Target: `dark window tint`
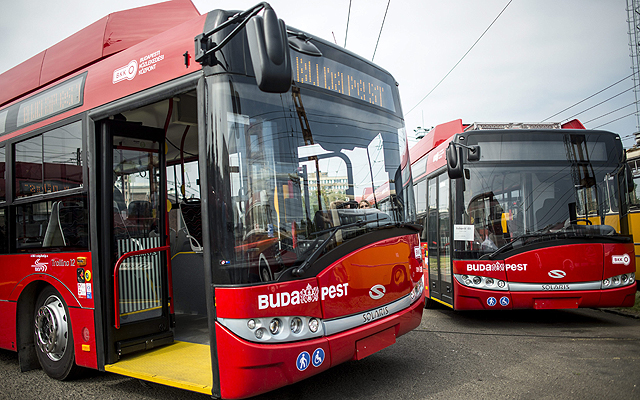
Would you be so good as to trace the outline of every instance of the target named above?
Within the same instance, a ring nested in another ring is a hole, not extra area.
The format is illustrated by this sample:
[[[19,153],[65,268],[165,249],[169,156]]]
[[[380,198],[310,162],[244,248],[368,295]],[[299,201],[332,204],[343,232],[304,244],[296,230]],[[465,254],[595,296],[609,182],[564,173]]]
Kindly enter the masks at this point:
[[[43,137],[44,179],[46,192],[51,192],[81,186],[82,184],[82,138],[81,123],[77,122],[45,133]]]
[[[42,135],[26,140],[15,145],[16,168],[16,196],[21,197],[44,193],[49,193],[81,186],[82,182],[82,135],[81,122],[77,122],[46,132]]]
[[[75,249],[88,249],[88,212],[86,196],[71,196],[66,198],[27,204],[16,207],[16,246],[17,250],[47,248],[51,247]]]
[[[0,147],[0,201],[5,201],[6,199],[6,189],[5,185],[6,181],[5,180],[6,160],[5,147]]]
[[[42,139],[40,135],[31,139],[20,142],[15,145],[15,173],[16,195],[18,197],[29,196],[43,192],[42,177]]]

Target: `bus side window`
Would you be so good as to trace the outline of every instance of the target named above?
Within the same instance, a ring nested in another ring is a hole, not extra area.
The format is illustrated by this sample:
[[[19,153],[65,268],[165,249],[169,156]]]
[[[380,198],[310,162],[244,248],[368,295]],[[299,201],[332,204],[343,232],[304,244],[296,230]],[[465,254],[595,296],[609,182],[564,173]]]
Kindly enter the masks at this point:
[[[37,202],[18,206],[16,213],[16,249],[21,250],[51,247],[60,248],[88,249],[88,215],[86,197],[82,195],[65,198],[61,200]]]

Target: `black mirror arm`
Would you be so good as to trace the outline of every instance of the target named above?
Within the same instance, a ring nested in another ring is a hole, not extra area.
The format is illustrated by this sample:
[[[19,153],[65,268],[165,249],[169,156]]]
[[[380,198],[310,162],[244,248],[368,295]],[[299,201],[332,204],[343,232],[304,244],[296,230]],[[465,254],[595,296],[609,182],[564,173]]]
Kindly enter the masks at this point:
[[[465,144],[457,142],[451,142],[454,146],[458,146],[463,147],[475,154],[478,149],[478,147],[476,146],[469,146]]]
[[[205,51],[195,58],[195,62],[201,62],[208,56],[218,51],[228,43],[240,30],[244,28],[250,19],[258,14],[261,10],[271,9],[271,6],[266,2],[262,2],[243,12],[237,14],[228,20],[209,31],[198,36],[199,40],[201,41],[232,24],[241,21],[236,28],[219,43],[212,48]]]

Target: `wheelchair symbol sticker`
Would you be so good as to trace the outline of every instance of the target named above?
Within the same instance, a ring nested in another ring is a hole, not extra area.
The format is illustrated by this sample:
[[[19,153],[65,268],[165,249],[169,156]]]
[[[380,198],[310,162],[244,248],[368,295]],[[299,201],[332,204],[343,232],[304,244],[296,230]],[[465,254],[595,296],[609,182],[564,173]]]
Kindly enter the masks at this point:
[[[296,362],[296,366],[299,371],[303,371],[307,369],[309,365],[310,360],[310,356],[308,352],[304,351],[298,355]]]
[[[318,348],[313,352],[312,363],[314,367],[319,367],[323,362],[325,357],[325,353],[323,349],[322,348]]]
[[[500,304],[503,306],[508,306],[510,301],[509,302],[509,298],[506,296],[504,296],[500,298]]]
[[[497,302],[495,297],[489,297],[487,300],[487,305],[491,307],[495,306]]]

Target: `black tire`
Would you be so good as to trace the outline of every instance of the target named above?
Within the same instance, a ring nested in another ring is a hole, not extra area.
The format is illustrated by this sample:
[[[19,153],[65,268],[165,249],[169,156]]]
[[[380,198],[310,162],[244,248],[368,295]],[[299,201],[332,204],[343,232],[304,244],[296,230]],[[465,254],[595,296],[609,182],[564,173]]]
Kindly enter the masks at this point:
[[[73,378],[80,368],[75,364],[74,344],[68,308],[60,294],[52,287],[47,287],[39,294],[34,311],[34,340],[36,353],[40,364],[47,375],[58,380],[65,380]]]

